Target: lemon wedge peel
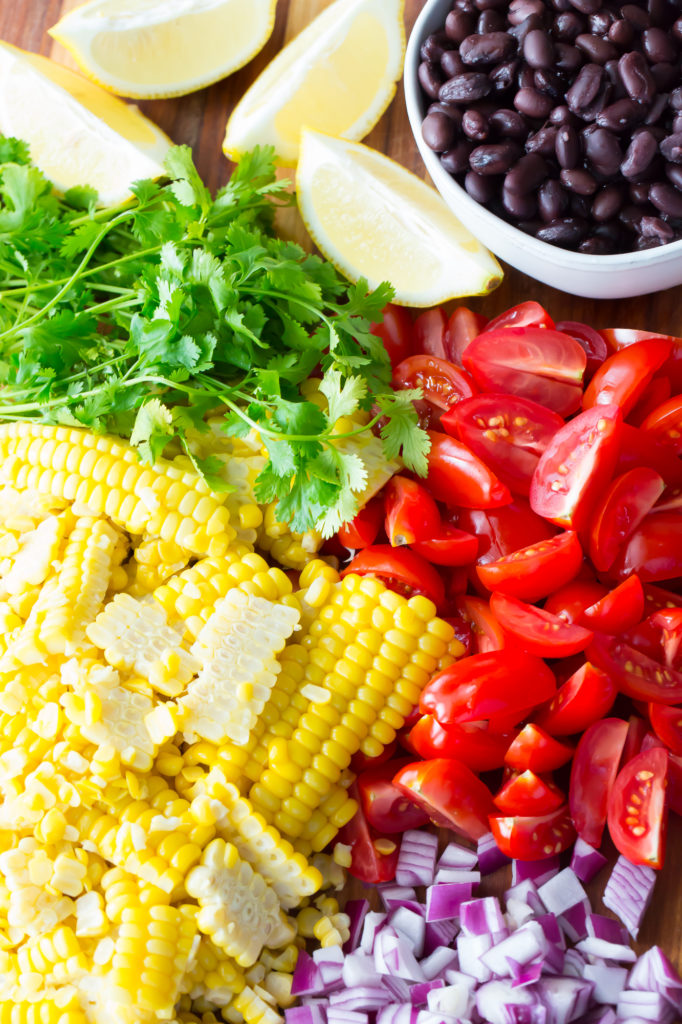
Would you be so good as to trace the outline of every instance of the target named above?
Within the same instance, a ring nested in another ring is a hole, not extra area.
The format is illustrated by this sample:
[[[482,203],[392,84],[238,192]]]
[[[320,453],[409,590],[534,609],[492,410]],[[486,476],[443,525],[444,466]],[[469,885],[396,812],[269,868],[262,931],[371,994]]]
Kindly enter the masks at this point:
[[[500,284],[503,271],[495,258],[459,221],[434,189],[391,159],[366,146],[304,128],[296,184],[298,207],[306,227],[321,252],[352,282],[365,277],[372,288],[389,279],[395,290],[395,303],[418,307],[427,307],[460,297],[487,294]]]
[[[142,178],[157,177],[164,173],[163,160],[172,143],[163,132],[136,109],[116,99],[77,73],[46,58],[0,41],[0,133],[24,139],[29,145],[34,162],[62,193],[72,186],[87,184],[98,190],[101,205],[115,205],[129,197],[131,183]]]
[[[274,145],[278,164],[294,166],[298,158],[300,132],[303,125],[356,141],[368,134],[390,104],[402,75],[405,47],[404,0],[335,0],[280,51],[242,97],[228,120],[223,148],[229,158],[235,160],[258,143]]]
[[[90,0],[66,15],[48,30],[52,37],[67,49],[85,75],[109,92],[135,99],[180,96],[208,86],[240,69],[256,56],[268,41],[274,28],[277,0]]]

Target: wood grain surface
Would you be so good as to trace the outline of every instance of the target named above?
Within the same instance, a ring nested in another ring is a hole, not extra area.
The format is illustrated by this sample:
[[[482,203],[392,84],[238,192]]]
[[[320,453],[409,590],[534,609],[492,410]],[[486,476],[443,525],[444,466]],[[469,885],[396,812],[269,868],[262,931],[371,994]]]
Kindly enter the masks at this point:
[[[212,189],[224,184],[230,174],[230,164],[220,151],[226,120],[236,101],[281,46],[329,4],[329,0],[278,0],[275,29],[265,49],[249,64],[234,75],[202,91],[176,99],[141,102],[143,111],[160,125],[175,142],[191,144],[199,170]],[[472,301],[471,305],[491,316],[525,299],[533,298],[545,305],[555,319],[583,320],[596,327],[634,327],[682,335],[682,287],[630,300],[602,301],[569,296],[505,267],[505,280],[498,290],[487,298]],[[672,815],[666,861],[638,943],[640,950],[658,942],[682,972],[682,820]],[[46,29],[82,0],[0,0],[0,38],[73,66],[73,61],[62,47],[53,42]],[[408,124],[401,84],[391,106],[365,142],[386,153],[422,177],[427,177]],[[405,0],[405,23],[408,34],[421,8],[423,0]],[[501,890],[508,885],[508,871],[501,871],[487,884],[488,891]],[[603,877],[594,883],[593,894],[596,898],[604,883]],[[360,886],[351,886],[349,893],[357,894]]]

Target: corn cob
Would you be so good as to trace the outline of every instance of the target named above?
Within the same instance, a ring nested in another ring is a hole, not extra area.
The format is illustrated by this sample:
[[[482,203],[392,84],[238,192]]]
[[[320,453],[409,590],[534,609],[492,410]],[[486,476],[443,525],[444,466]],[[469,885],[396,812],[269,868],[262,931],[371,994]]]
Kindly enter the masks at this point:
[[[78,999],[75,989],[71,999],[65,998],[65,990],[61,989],[48,995],[41,994],[38,999],[17,997],[0,1001],[0,1024],[88,1024],[87,1018],[78,1005]]]
[[[208,997],[213,1005],[220,1007],[229,1005],[235,995],[239,994],[245,986],[244,971],[228,956],[206,936],[202,935],[191,964],[181,984],[181,992],[189,995],[193,1001]]]
[[[134,549],[125,584],[128,593],[135,597],[141,597],[153,591],[160,586],[169,578],[186,567],[190,558],[189,552],[174,542],[144,534],[139,543]]]
[[[8,559],[9,565],[6,572],[2,572],[0,590],[15,597],[30,589],[38,586],[46,580],[52,563],[57,559],[62,542],[66,534],[72,527],[75,517],[67,511],[57,515],[50,515],[39,522],[35,529],[24,533],[13,557]]]
[[[231,1005],[238,1014],[240,1014],[246,1024],[283,1024],[283,1017],[274,1008],[271,1003],[263,998],[263,993],[246,986],[239,995],[235,997]]]

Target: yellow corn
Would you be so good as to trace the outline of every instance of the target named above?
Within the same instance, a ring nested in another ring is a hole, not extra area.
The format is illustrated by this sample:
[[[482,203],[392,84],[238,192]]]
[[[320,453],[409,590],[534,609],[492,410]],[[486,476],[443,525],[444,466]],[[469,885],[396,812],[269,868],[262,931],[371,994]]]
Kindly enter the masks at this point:
[[[150,536],[146,533],[135,548],[125,583],[128,592],[135,597],[140,597],[152,592],[160,586],[170,577],[186,567],[190,557],[188,551],[173,541]]]

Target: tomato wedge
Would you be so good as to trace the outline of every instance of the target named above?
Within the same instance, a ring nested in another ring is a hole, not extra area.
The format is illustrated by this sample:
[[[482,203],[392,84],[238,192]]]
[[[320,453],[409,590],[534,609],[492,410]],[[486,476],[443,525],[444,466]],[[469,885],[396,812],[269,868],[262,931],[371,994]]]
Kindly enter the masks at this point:
[[[652,468],[662,477],[669,488],[682,487],[682,462],[671,445],[628,423],[622,423],[620,449],[616,466],[616,473],[621,474],[628,470],[644,466]]]
[[[445,341],[448,322],[446,314],[442,307],[428,309],[418,315],[413,325],[414,345],[415,352],[432,356],[445,360],[449,358],[446,349]]]
[[[370,327],[370,333],[381,338],[390,360],[391,364],[394,368],[404,359],[411,355],[414,347],[414,336],[412,318],[408,310],[404,307],[389,303],[383,308],[383,319],[381,323],[373,323]]]
[[[408,742],[412,750],[424,759],[441,758],[454,758],[462,762],[475,772],[486,772],[502,767],[506,751],[513,738],[513,733],[502,733],[494,732],[487,728],[485,723],[475,722],[462,725],[441,726],[432,715],[423,715],[409,732]]]
[[[576,576],[582,563],[582,549],[575,533],[568,531],[556,535],[547,540],[513,552],[497,560],[477,567],[477,574],[481,582],[489,589],[530,601],[536,601],[546,596],[557,587],[569,582]]]
[[[592,846],[600,847],[606,818],[610,792],[616,778],[628,729],[628,722],[617,718],[606,718],[592,724],[579,740],[572,765],[569,790],[569,806],[572,820],[579,836]]]
[[[643,466],[629,470],[614,480],[594,508],[589,536],[589,553],[594,566],[601,571],[608,570],[615,560],[621,547],[655,505],[665,489],[665,481],[655,470]]]
[[[485,462],[508,487],[516,493],[527,495],[534,470],[550,439],[564,423],[563,419],[551,410],[519,396],[484,394],[465,400],[450,408],[441,419],[441,427],[448,433],[457,437]]]
[[[565,804],[565,796],[558,787],[529,770],[508,778],[493,797],[493,801],[500,812],[505,815],[543,815],[553,811]]]
[[[628,421],[637,427],[641,427],[650,415],[671,397],[671,387],[670,380],[664,376],[655,376],[641,398],[628,415]]]
[[[668,769],[668,753],[663,747],[654,747],[640,753],[625,765],[618,774],[610,797],[608,809],[608,826],[611,837],[618,851],[634,864],[644,864],[660,870],[663,863],[667,826],[667,810],[665,797]]]
[[[393,780],[398,789],[421,808],[435,824],[452,830],[470,840],[475,842],[488,832],[488,815],[495,812],[491,794],[485,785],[465,764],[455,759],[436,758],[407,765],[398,772]]]
[[[428,561],[436,565],[453,566],[459,566],[468,565],[475,561],[478,550],[479,542],[477,537],[450,524],[445,523],[441,525],[438,531],[428,539],[419,540],[412,543],[412,549]]]
[[[643,583],[669,580],[682,576],[682,510],[661,512],[653,512],[645,516],[637,528],[628,539],[609,571],[614,578],[621,580],[634,573],[638,575]]]
[[[424,405],[417,403],[418,412],[423,415],[425,422],[437,423],[442,413],[456,403],[473,396],[477,391],[473,381],[467,373],[446,360],[431,355],[413,355],[402,361],[394,370],[392,383],[395,390],[422,388]]]
[[[447,504],[469,508],[492,508],[510,503],[512,499],[508,489],[480,459],[463,444],[446,434],[430,431],[431,448],[428,454],[428,473],[426,484],[434,498]]]
[[[608,588],[595,581],[577,579],[564,585],[549,595],[544,604],[545,610],[557,616],[567,622],[575,622],[582,625],[582,618],[586,609],[593,605],[608,593]]]
[[[529,723],[520,731],[507,750],[505,757],[505,764],[512,769],[519,771],[531,770],[537,773],[542,773],[552,771],[567,763],[572,758],[574,751],[573,747],[560,742],[546,732],[538,725]]]
[[[644,593],[642,585],[638,577],[633,575],[586,609],[580,621],[584,627],[611,635],[620,635],[641,621],[644,611]]]
[[[558,525],[579,530],[585,522],[598,496],[611,476],[617,459],[622,423],[621,411],[614,405],[604,405],[578,414],[555,434],[539,461],[532,480],[529,499],[531,507],[535,512]]]
[[[365,506],[360,509],[352,521],[343,525],[339,530],[337,536],[341,543],[349,549],[361,549],[372,545],[376,539],[384,520],[384,504],[380,497],[374,497]]]
[[[575,624],[568,623],[542,609],[511,596],[496,592],[490,598],[491,610],[504,630],[512,636],[516,645],[525,652],[542,657],[556,658],[567,657],[585,650],[594,636],[593,632]]]
[[[351,864],[348,870],[354,877],[367,884],[378,884],[391,881],[395,878],[399,853],[399,844],[394,841],[392,836],[385,835],[371,829],[362,812],[357,784],[353,783],[348,794],[358,802],[358,809],[352,819],[337,833],[336,841],[351,847]],[[386,849],[391,852],[381,852]]]
[[[526,327],[504,327],[492,330],[489,324],[487,330],[471,342],[463,354],[463,365],[471,374],[481,390],[508,393],[532,400],[565,417],[580,408],[583,376],[586,365],[586,355],[579,343],[569,336],[548,328]]]
[[[641,429],[655,437],[663,440],[674,448],[677,455],[682,454],[682,395],[675,395],[667,401],[662,403],[648,415],[641,425]]]
[[[620,763],[622,767],[640,752],[645,737],[648,731],[647,724],[645,720],[636,715],[631,715],[628,721],[628,729]]]
[[[552,700],[534,716],[536,725],[540,726],[553,736],[569,736],[584,731],[595,722],[607,715],[614,703],[617,695],[617,689],[606,674],[588,662],[575,672],[560,686]]]
[[[385,522],[385,530],[391,546],[400,546],[429,538],[440,529],[440,515],[437,505],[425,487],[410,478],[395,474],[387,484],[384,495],[386,517]]]
[[[587,651],[587,658],[610,677],[619,690],[634,699],[670,705],[682,702],[682,674],[665,666],[616,637],[610,637],[603,634],[596,634]]]
[[[395,549],[387,545],[375,545],[366,548],[358,553],[341,573],[342,577],[352,573],[360,575],[375,575],[390,589],[407,596],[422,594],[429,598],[438,606],[444,601],[444,584],[436,569],[418,555],[408,549]]]
[[[428,816],[402,793],[393,783],[393,779],[397,772],[408,764],[412,763],[413,758],[407,757],[387,761],[380,765],[369,768],[358,776],[356,781],[360,799],[360,804],[366,820],[370,826],[385,834],[402,832],[409,828],[418,828],[428,823]]]
[[[492,815],[489,819],[490,829],[501,852],[512,859],[525,860],[540,860],[563,852],[574,843],[576,835],[566,805],[554,811],[540,816],[506,816]]]
[[[506,646],[506,638],[504,632],[491,611],[488,601],[479,597],[468,595],[461,595],[455,599],[455,608],[462,619],[470,624],[472,637],[472,653],[483,653],[495,650],[500,650]]]
[[[664,706],[659,704],[651,703],[648,709],[649,717],[653,730],[659,738],[672,753],[682,756],[682,708]]]
[[[462,306],[454,309],[449,318],[445,342],[447,358],[458,365],[462,366],[462,355],[468,344],[477,336],[485,330],[487,323],[487,319],[479,314],[472,311],[466,307]]]
[[[460,509],[457,514],[457,526],[476,535],[479,540],[478,564],[487,564],[520,549],[546,540],[555,535],[557,529],[532,511],[527,502],[520,497],[508,505],[493,509]]]
[[[504,327],[530,327],[554,329],[555,325],[548,312],[536,301],[528,300],[513,307],[494,318],[487,324],[487,331],[492,331]]]
[[[595,373],[608,356],[608,348],[602,335],[593,328],[581,322],[571,321],[558,321],[555,326],[557,331],[567,334],[576,340],[585,351],[587,359],[585,378],[590,379]]]
[[[637,342],[610,356],[596,372],[585,392],[583,399],[583,409],[589,409],[598,405],[619,405],[625,417],[644,393],[655,373],[667,361],[672,349],[672,342],[661,337]]]
[[[505,649],[472,656],[447,667],[433,677],[421,694],[420,708],[423,713],[432,713],[443,726],[487,719],[507,722],[516,715],[520,719],[529,711],[552,697],[556,688],[554,675],[541,659],[518,651]]]

